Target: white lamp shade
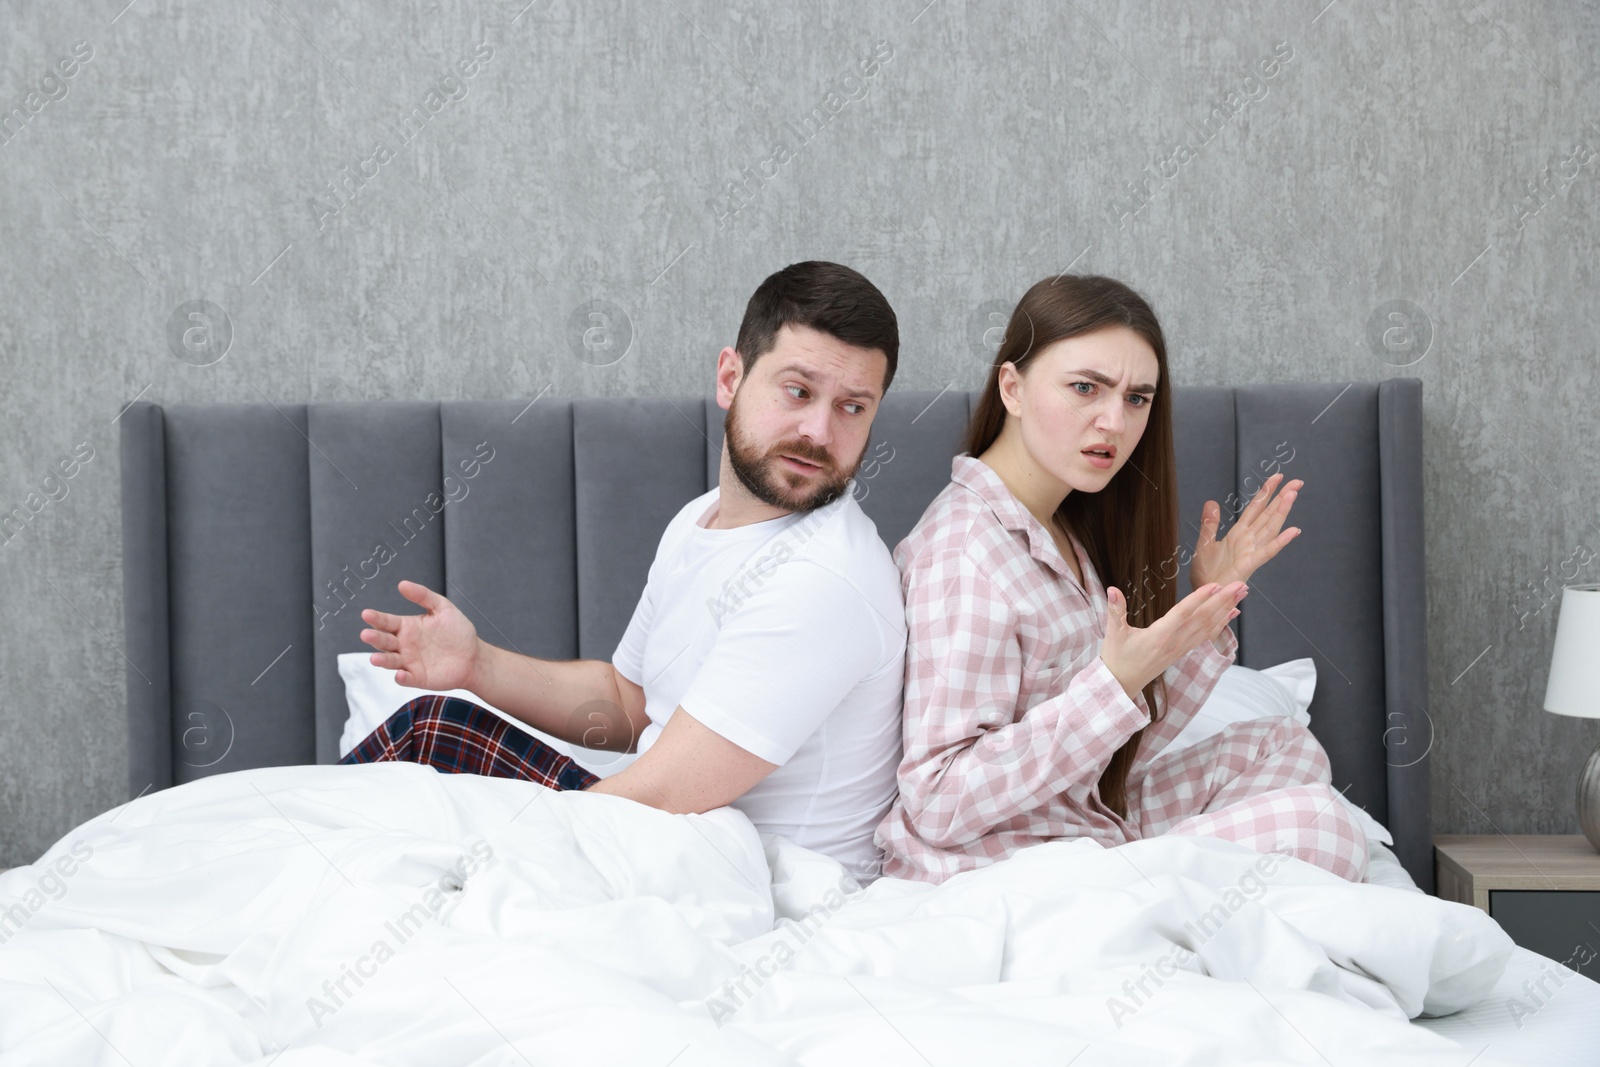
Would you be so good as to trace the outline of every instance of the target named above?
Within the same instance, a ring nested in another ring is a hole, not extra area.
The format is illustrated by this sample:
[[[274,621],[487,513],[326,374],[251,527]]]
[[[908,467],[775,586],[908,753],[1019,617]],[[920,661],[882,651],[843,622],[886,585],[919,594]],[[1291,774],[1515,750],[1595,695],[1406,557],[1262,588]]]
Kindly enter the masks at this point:
[[[1600,718],[1600,584],[1564,586],[1560,603],[1552,660],[1544,702],[1544,710],[1571,716]]]

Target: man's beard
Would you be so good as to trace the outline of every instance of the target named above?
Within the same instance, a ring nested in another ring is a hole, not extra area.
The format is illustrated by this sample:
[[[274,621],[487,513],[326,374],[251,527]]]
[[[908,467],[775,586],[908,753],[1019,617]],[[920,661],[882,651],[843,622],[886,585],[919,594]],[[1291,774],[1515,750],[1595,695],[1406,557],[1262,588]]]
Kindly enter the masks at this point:
[[[764,504],[793,512],[809,512],[827,505],[840,497],[858,468],[866,447],[848,470],[839,471],[825,451],[800,440],[780,443],[764,453],[742,432],[737,414],[737,394],[729,406],[725,420],[725,436],[731,469],[748,492]],[[784,453],[821,465],[820,480],[813,490],[802,490],[803,476],[785,469],[781,457]]]

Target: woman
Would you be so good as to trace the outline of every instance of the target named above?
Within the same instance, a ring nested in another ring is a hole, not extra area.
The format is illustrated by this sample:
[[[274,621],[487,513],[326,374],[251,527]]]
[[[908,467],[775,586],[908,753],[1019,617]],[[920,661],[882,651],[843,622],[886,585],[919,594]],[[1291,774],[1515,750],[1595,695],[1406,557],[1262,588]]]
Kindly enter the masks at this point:
[[[1238,643],[1229,627],[1250,576],[1300,532],[1282,527],[1302,482],[1269,478],[1225,537],[1217,538],[1221,507],[1207,500],[1189,574],[1194,592],[1175,605],[1178,523],[1166,351],[1160,324],[1143,298],[1113,278],[1065,275],[1034,284],[1015,309],[947,485],[895,552],[907,603],[908,636],[903,758],[898,770],[899,796],[874,836],[887,855],[883,874],[937,882],[1049,839],[1090,835],[1108,847],[1164,833],[1217,836],[1266,852],[1288,853],[1358,882],[1368,865],[1365,837],[1332,789],[1328,757],[1308,730],[1290,719],[1243,722],[1164,759],[1161,752],[1191,718],[1234,657]]]

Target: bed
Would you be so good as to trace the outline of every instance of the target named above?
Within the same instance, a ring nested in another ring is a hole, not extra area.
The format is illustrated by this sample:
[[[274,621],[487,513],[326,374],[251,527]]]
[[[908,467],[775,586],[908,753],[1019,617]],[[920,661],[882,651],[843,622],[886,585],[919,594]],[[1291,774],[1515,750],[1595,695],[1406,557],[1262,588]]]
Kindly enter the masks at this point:
[[[862,887],[828,859],[756,830],[734,809],[675,817],[620,800],[396,765],[333,767],[350,710],[338,656],[361,651],[359,609],[414,611],[393,588],[402,576],[444,591],[492,642],[538,657],[609,658],[637,599],[659,532],[681,503],[715,484],[722,412],[707,398],[667,397],[394,403],[130,406],[121,419],[131,801],[76,828],[34,864],[0,877],[0,1055],[9,1063],[722,1063],[1323,1063],[1591,1063],[1600,1025],[1600,986],[1573,974],[1530,1016],[1507,1006],[1555,962],[1514,946],[1483,912],[1433,898],[1422,515],[1421,382],[1391,381],[1177,388],[1174,403],[1185,540],[1207,497],[1234,511],[1273,469],[1306,480],[1294,520],[1306,533],[1258,576],[1236,624],[1244,666],[1311,657],[1320,680],[1309,712],[1341,791],[1393,835],[1362,886],[1217,840],[1161,838],[1106,851],[1087,841],[1051,843],[934,888],[885,878]],[[892,391],[878,416],[856,493],[892,548],[944,484],[972,394]]]

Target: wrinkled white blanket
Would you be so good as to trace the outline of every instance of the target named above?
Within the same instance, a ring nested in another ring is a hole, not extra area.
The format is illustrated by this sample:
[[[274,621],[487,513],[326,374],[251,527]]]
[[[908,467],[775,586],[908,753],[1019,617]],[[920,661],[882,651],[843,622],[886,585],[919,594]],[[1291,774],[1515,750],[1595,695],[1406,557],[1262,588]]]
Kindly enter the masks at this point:
[[[1167,836],[1108,850],[1087,839],[1040,846],[937,887],[887,878],[861,890],[833,860],[758,831],[735,809],[677,817],[618,798],[390,763],[241,770],[147,796],[84,823],[33,864],[0,877],[0,1063],[61,1065],[624,1064],[628,1065],[909,1064],[1457,1064],[1463,1050],[1406,1020],[1466,1008],[1494,987],[1513,945],[1478,909],[1382,886],[1349,884],[1310,865],[1217,840]]]

